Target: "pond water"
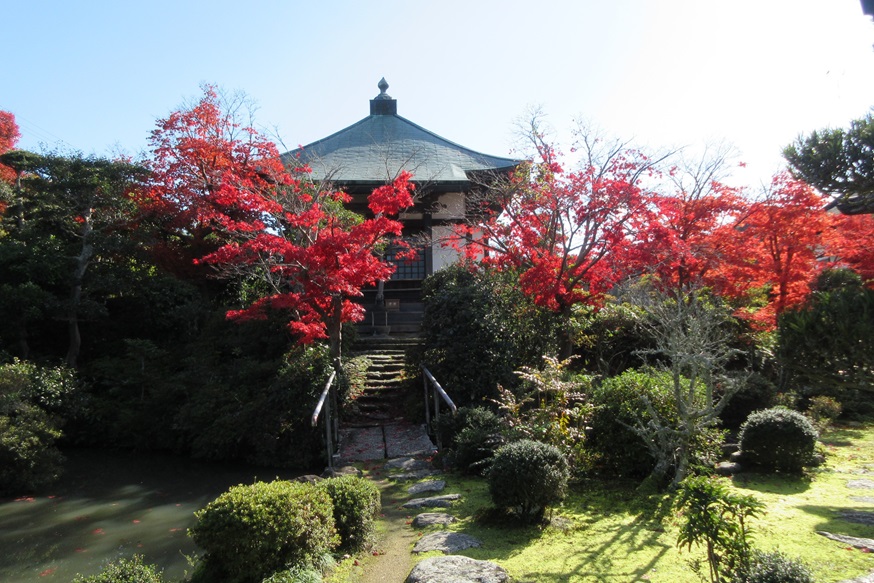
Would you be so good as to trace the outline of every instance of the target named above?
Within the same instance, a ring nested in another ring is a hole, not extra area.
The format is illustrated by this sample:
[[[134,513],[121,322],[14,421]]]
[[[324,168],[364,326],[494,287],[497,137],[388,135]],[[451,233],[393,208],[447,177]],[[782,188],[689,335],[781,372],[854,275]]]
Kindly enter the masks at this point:
[[[192,461],[169,455],[75,450],[66,452],[65,473],[54,486],[31,496],[0,500],[0,580],[4,583],[69,582],[78,574],[89,575],[98,573],[106,561],[139,554],[145,556],[145,562],[159,565],[168,581],[179,581],[192,569],[185,556],[195,556],[199,551],[186,532],[194,523],[193,513],[233,485],[292,478],[304,472]]]

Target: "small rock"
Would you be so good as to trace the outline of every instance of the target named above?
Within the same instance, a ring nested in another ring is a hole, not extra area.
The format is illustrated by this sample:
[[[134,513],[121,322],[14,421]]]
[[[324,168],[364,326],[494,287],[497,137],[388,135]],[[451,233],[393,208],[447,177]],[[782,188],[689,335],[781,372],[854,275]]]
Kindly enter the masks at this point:
[[[415,528],[424,528],[430,526],[441,525],[446,526],[457,520],[454,516],[444,513],[421,513],[414,518],[411,525]]]
[[[351,465],[334,467],[333,469],[328,468],[323,472],[322,477],[325,478],[335,477],[347,475],[352,475],[360,477],[363,475],[362,471]]]
[[[441,492],[445,487],[445,480],[432,480],[412,485],[406,490],[410,494],[416,495],[428,492]]]
[[[735,443],[725,443],[721,445],[721,449],[724,456],[728,456],[739,451],[739,444]]]
[[[297,477],[292,481],[303,483],[308,483],[313,484],[325,479],[321,477],[316,475],[306,475]]]
[[[510,580],[506,571],[496,564],[488,561],[481,561],[458,555],[427,558],[417,564],[406,579],[406,583],[504,583]]]
[[[730,476],[741,472],[742,468],[740,464],[733,462],[721,462],[716,465],[715,470],[716,474],[722,476]]]
[[[440,472],[433,470],[417,470],[411,472],[392,475],[388,476],[390,480],[399,481],[409,481],[418,480],[435,475],[439,474]]]
[[[404,457],[402,458],[397,458],[388,460],[384,467],[387,470],[402,470],[407,471],[426,470],[431,468],[430,463],[424,460],[417,459],[410,457]]]
[[[416,544],[413,549],[412,553],[421,553],[433,551],[439,551],[450,554],[469,548],[482,547],[482,542],[474,537],[461,533],[441,531],[423,536]]]
[[[461,494],[450,494],[441,496],[425,498],[419,498],[413,499],[403,504],[403,508],[413,509],[418,508],[435,507],[446,508],[451,507],[453,502],[461,498]]]
[[[874,489],[874,481],[870,480],[862,479],[857,480],[852,480],[847,483],[847,487],[853,489]]]
[[[738,451],[735,451],[729,455],[729,460],[730,462],[739,463],[741,460],[743,456],[742,457],[742,452]]]

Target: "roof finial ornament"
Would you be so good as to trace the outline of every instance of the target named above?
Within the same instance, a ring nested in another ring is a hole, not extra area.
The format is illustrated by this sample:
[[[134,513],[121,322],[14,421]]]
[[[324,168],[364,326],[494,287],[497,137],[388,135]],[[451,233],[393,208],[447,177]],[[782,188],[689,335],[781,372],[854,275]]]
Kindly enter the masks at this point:
[[[392,99],[386,92],[389,87],[389,85],[386,81],[384,77],[378,82],[378,87],[380,90],[380,94],[374,99]]]

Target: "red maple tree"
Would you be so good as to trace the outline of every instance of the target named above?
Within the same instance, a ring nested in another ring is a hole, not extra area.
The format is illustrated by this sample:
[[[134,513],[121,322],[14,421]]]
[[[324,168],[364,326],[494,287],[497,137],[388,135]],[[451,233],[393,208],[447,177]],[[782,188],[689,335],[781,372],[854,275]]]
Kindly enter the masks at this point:
[[[155,214],[167,217],[164,224],[201,251],[212,245],[193,262],[216,266],[227,275],[257,276],[269,286],[270,293],[248,305],[228,312],[228,318],[241,320],[265,318],[268,308],[289,313],[288,327],[302,343],[329,338],[333,359],[340,359],[342,323],[363,319],[363,308],[350,299],[361,294],[361,287],[389,278],[395,267],[381,260],[376,252],[389,236],[400,236],[402,224],[391,217],[413,204],[411,174],[404,172],[391,183],[375,189],[369,197],[370,219],[347,211],[342,205],[350,200],[345,193],[309,181],[307,166],[290,171],[283,166],[275,146],[253,129],[239,123],[213,87],[206,86],[202,100],[189,109],[179,111],[158,122],[158,129],[152,134],[154,182],[142,204]]]
[[[625,273],[626,262],[618,259],[626,254],[642,224],[649,219],[648,199],[640,185],[640,177],[652,169],[654,163],[639,152],[617,143],[597,160],[589,153],[581,170],[567,172],[557,161],[558,155],[550,145],[535,135],[539,159],[538,163],[522,163],[507,180],[498,182],[490,191],[482,206],[483,211],[475,221],[458,229],[454,244],[464,249],[468,257],[501,268],[510,268],[520,271],[520,288],[538,304],[559,313],[568,321],[575,304],[601,305],[604,295]],[[563,356],[571,351],[570,338],[566,330],[561,339]]]
[[[19,128],[12,113],[5,111],[0,111],[0,155],[14,148],[20,136]],[[10,167],[0,163],[0,180],[10,183],[14,182],[16,177],[16,172]]]
[[[809,185],[783,172],[774,176],[762,199],[752,203],[748,214],[733,230],[736,237],[729,239],[724,260],[720,268],[727,284],[726,293],[737,298],[747,298],[751,290],[760,289],[766,291],[767,303],[758,310],[742,313],[762,328],[771,329],[776,325],[776,318],[787,308],[801,303],[810,292],[809,284],[818,272],[830,265],[829,239],[833,230],[833,219],[824,209],[826,201]]]

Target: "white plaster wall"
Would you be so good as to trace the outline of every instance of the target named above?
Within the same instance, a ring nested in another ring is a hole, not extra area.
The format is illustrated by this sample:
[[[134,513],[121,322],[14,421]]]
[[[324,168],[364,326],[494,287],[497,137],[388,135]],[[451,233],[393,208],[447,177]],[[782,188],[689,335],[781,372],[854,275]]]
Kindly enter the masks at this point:
[[[453,227],[448,225],[438,225],[432,227],[432,254],[433,270],[435,272],[458,261],[461,257],[460,253],[451,247],[445,245],[453,231]]]
[[[433,215],[434,219],[460,219],[465,217],[465,198],[463,193],[456,192],[454,193],[444,193],[439,196],[437,202],[437,207]]]

